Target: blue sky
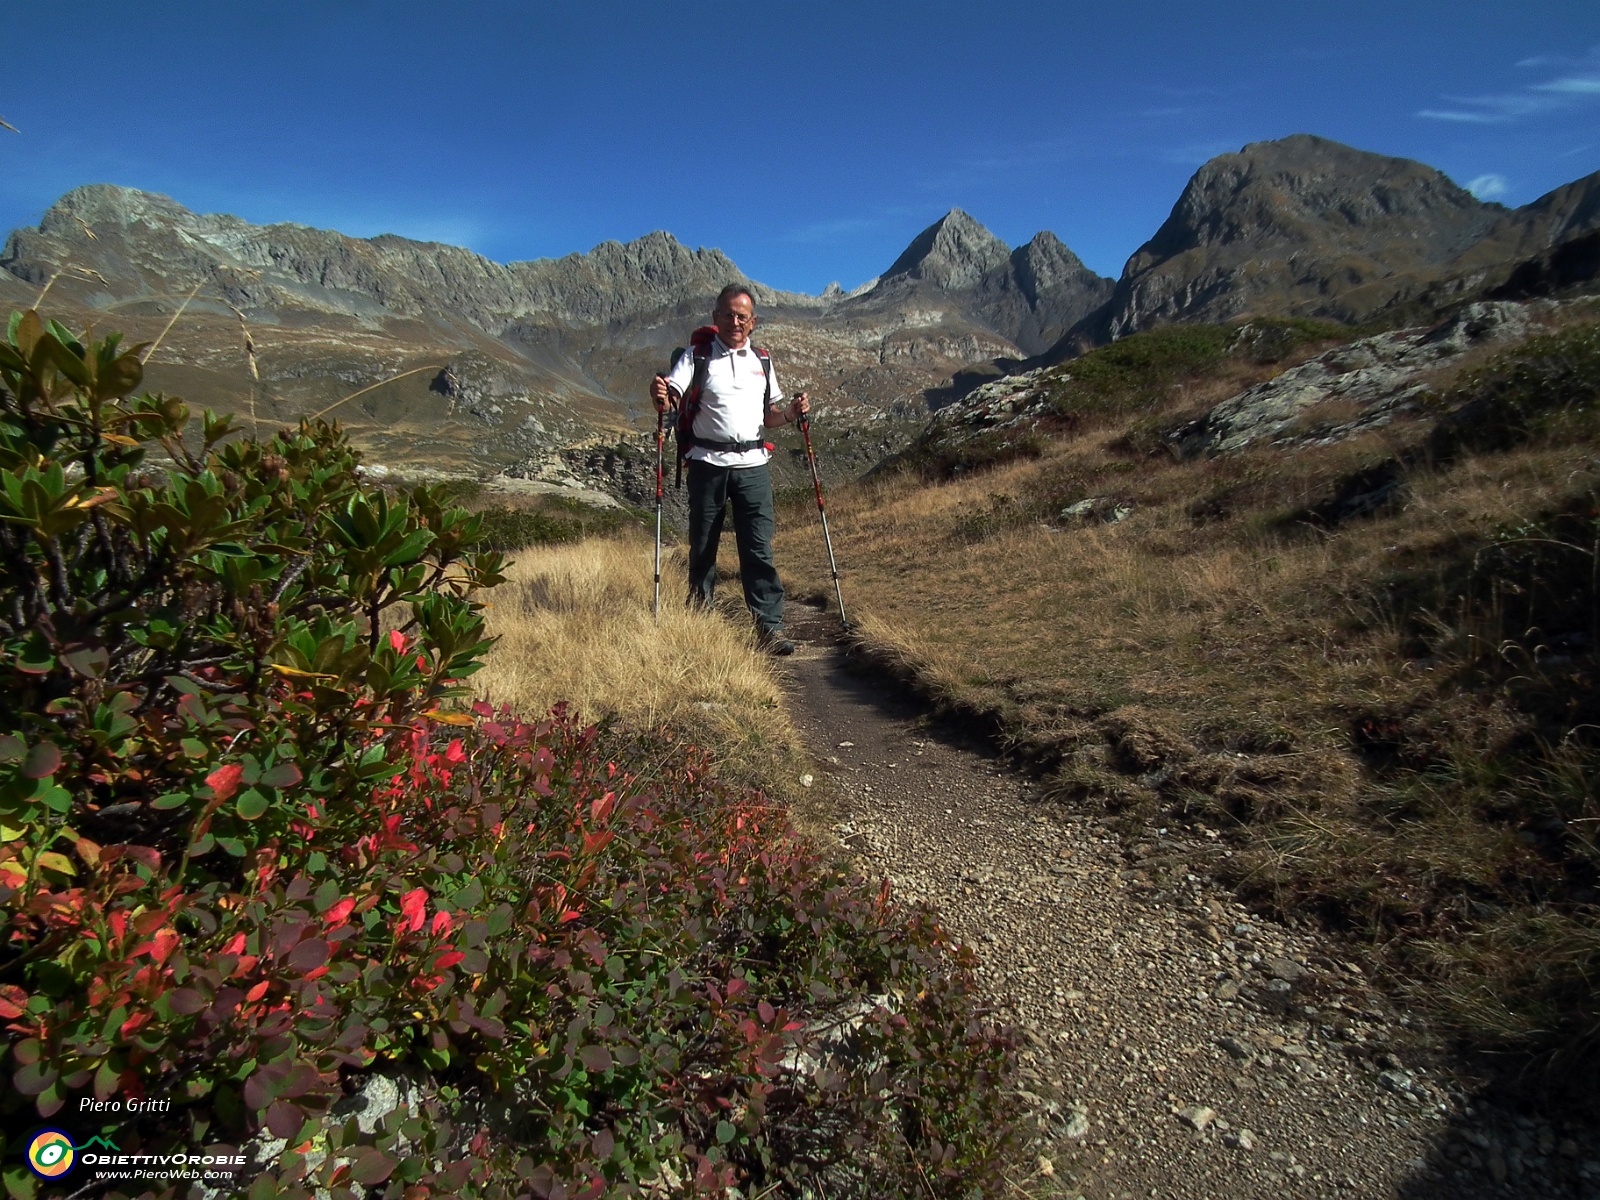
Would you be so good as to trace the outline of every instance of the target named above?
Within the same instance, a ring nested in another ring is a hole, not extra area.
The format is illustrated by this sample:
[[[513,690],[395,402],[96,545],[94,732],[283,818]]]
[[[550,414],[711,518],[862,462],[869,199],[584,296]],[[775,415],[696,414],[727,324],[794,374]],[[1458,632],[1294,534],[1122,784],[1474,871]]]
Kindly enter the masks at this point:
[[[849,288],[884,269],[921,228],[958,205],[1013,245],[1050,228],[1099,272],[1113,275],[1165,217],[1187,178],[1208,156],[1300,131],[1426,162],[1510,206],[1600,168],[1600,4],[1592,0],[1398,0],[1064,3],[843,3],[833,0],[717,6],[604,1],[581,4],[335,0],[307,3],[86,1],[67,6],[0,0],[10,53],[0,84],[0,115],[21,133],[0,129],[0,231],[34,222],[58,195],[84,182],[110,182],[166,193],[196,211],[228,211],[257,222],[296,221],[367,237],[385,231],[464,244],[498,261],[560,255],[666,228],[689,245],[720,246],[754,279],[812,293],[836,279]]]

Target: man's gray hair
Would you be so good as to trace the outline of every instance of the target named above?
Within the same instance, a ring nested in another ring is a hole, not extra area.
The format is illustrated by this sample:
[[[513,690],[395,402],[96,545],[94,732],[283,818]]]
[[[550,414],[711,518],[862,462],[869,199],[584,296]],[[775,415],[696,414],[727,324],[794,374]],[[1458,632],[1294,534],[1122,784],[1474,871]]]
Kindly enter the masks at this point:
[[[721,311],[735,296],[743,295],[749,300],[753,310],[755,306],[755,299],[748,285],[738,283],[726,285],[719,293],[716,300],[714,311]]]

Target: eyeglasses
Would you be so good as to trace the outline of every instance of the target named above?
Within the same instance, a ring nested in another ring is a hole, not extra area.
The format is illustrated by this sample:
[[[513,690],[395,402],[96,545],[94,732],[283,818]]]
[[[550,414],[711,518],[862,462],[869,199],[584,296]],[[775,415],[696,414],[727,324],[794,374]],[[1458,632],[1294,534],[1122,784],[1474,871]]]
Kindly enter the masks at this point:
[[[724,320],[730,323],[743,324],[753,324],[756,319],[755,314],[747,315],[739,314],[725,311],[715,314],[718,320]]]

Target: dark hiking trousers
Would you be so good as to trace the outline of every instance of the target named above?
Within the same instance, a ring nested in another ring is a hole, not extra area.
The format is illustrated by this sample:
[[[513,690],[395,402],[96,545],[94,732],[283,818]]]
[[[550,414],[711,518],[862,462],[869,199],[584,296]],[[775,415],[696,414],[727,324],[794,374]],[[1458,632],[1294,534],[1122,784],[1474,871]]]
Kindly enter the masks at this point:
[[[717,553],[727,504],[731,499],[744,599],[761,632],[783,629],[783,589],[773,561],[772,543],[775,527],[773,494],[768,466],[729,468],[712,466],[691,458],[687,463],[690,550],[689,565],[689,602],[710,605],[714,598]]]

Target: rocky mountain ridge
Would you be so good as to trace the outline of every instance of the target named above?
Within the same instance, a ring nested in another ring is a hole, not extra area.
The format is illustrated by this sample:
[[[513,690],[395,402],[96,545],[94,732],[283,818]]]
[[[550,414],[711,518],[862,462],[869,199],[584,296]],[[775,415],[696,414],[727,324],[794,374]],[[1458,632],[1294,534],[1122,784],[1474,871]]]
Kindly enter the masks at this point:
[[[202,404],[272,422],[329,409],[358,388],[403,375],[339,412],[367,451],[387,463],[473,471],[493,470],[555,448],[627,432],[648,420],[642,385],[707,313],[714,293],[731,280],[749,285],[763,314],[762,340],[780,354],[786,386],[810,389],[825,408],[905,409],[966,362],[1035,350],[1087,308],[1083,288],[1109,289],[1050,234],[1014,253],[965,214],[953,211],[929,234],[930,252],[908,252],[886,276],[848,294],[836,287],[818,297],[780,291],[751,280],[718,249],[689,249],[664,231],[556,259],[500,264],[462,248],[386,235],[364,240],[293,224],[258,226],[232,216],[194,214],[168,197],[93,184],[64,195],[34,228],[14,230],[0,256],[0,298],[19,306],[48,286],[51,305],[73,320],[116,321],[134,340],[153,340],[181,307],[185,311],[150,364],[152,383]],[[993,260],[971,278],[950,269],[966,242],[983,246]]]
[[[1086,348],[1161,324],[1192,321],[1217,322],[1264,316],[1302,316],[1354,324],[1471,298],[1510,274],[1518,263],[1600,227],[1600,172],[1567,184],[1516,210],[1479,200],[1435,169],[1418,162],[1366,152],[1310,135],[1295,135],[1276,141],[1254,143],[1209,161],[1192,176],[1161,229],[1130,257],[1105,306],[1085,318],[1043,356],[1042,361],[1063,361]]]
[[[560,258],[501,264],[462,248],[386,235],[364,240],[293,224],[258,226],[231,216],[194,214],[169,198],[102,184],[76,189],[52,206],[37,227],[13,231],[0,256],[0,300],[20,308],[48,287],[56,314],[75,321],[114,322],[135,340],[152,340],[185,308],[150,365],[151,385],[259,422],[335,410],[377,462],[479,474],[597,439],[608,443],[652,423],[642,387],[731,279],[750,285],[763,317],[758,338],[776,352],[788,390],[809,389],[823,411],[915,416],[1014,370],[1051,363],[1157,324],[1294,316],[1419,325],[1444,308],[1489,295],[1512,299],[1582,288],[1600,274],[1600,173],[1573,182],[1515,211],[1477,200],[1432,167],[1298,134],[1214,158],[1193,175],[1168,218],[1114,281],[1095,274],[1049,231],[1013,249],[959,208],[924,229],[882,275],[849,293],[834,285],[818,297],[778,291],[751,280],[720,250],[686,247],[663,231]]]

